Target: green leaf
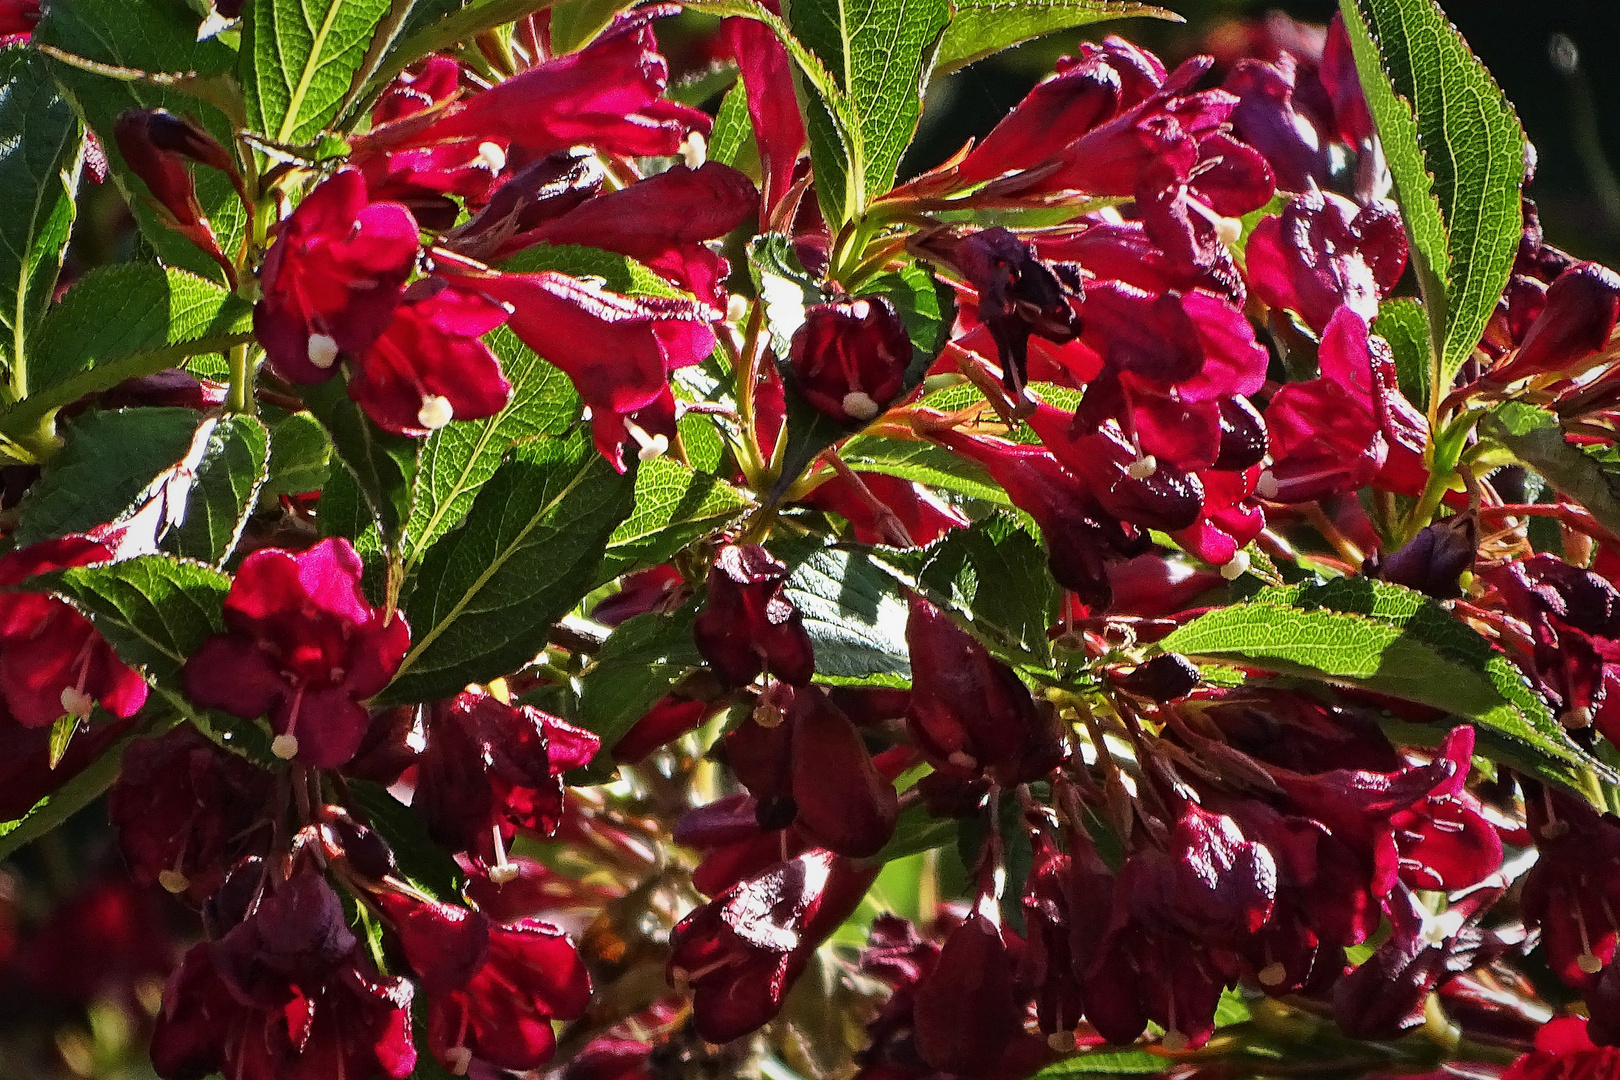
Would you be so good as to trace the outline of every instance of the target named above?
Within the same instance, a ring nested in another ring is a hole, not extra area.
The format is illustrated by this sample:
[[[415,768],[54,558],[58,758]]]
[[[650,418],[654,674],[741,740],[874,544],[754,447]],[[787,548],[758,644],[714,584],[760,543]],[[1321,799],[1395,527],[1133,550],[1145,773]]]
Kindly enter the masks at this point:
[[[238,74],[245,92],[248,128],[280,144],[311,142],[335,118],[362,65],[377,25],[389,11],[390,0],[251,0],[243,14],[243,27]]]
[[[130,744],[146,732],[143,725],[138,725],[120,737],[87,766],[54,791],[43,797],[20,818],[0,824],[0,861],[4,861],[25,845],[52,831],[77,812],[87,806],[105,792],[118,777],[124,752]]]
[[[793,0],[784,13],[794,35],[823,62],[842,94],[846,118],[842,125],[835,122],[836,113],[818,102],[808,112],[811,155],[824,214],[835,229],[861,213],[868,202],[892,189],[899,162],[915,131],[936,51],[951,14],[949,0]]]
[[[188,73],[203,81],[216,83],[236,66],[236,52],[217,38],[196,41],[197,17],[185,4],[172,0],[52,0],[32,40],[91,61],[152,73]],[[165,226],[148,201],[146,185],[127,168],[112,132],[117,117],[127,109],[164,107],[197,120],[224,146],[233,145],[235,125],[224,112],[179,88],[110,78],[53,59],[49,64],[70,101],[97,136],[108,159],[114,179],[130,203],[144,238],[168,266],[187,269],[213,280],[224,280],[220,267],[182,236]],[[227,176],[214,170],[200,167],[193,172],[199,203],[225,253],[235,253],[246,233],[246,214]]]
[[[617,475],[580,432],[567,439],[540,438],[524,444],[480,491],[463,525],[434,544],[423,559],[417,585],[405,609],[414,641],[395,679],[378,699],[390,705],[451,697],[466,685],[513,673],[534,657],[544,645],[552,624],[575,606],[589,590],[609,536],[632,509],[634,474]]]
[[[693,540],[712,533],[743,513],[752,503],[748,495],[722,480],[661,457],[641,463],[638,469],[633,513],[611,535],[597,581],[605,582],[622,575],[662,563]]]
[[[115,521],[191,451],[200,416],[193,410],[180,408],[143,408],[89,412],[75,420],[62,447],[18,507],[19,521],[14,537],[19,547]]]
[[[270,429],[270,454],[267,479],[259,494],[260,505],[268,505],[283,495],[295,495],[322,490],[330,471],[331,442],[320,422],[308,411],[287,414],[272,423]]]
[[[978,465],[932,443],[899,440],[881,436],[859,435],[848,441],[840,451],[842,459],[858,472],[870,472],[889,475],[1008,507],[1012,505],[1004,490]]]
[[[223,603],[230,586],[230,578],[210,566],[160,555],[148,555],[103,565],[72,567],[38,576],[24,583],[26,591],[55,593],[68,599],[85,611],[123,662],[143,669],[153,678],[172,682],[187,659],[213,634],[223,631]]]
[[[0,133],[0,190],[7,192],[7,207],[0,217],[0,291],[7,299],[0,307],[0,352],[14,372],[20,360],[26,369],[29,338],[49,303],[58,276],[75,214],[74,206],[84,139],[77,117],[59,92],[42,58],[25,44],[0,49]]]
[[[582,407],[567,375],[540,358],[503,325],[486,338],[514,391],[510,403],[496,416],[481,420],[452,422],[423,441],[415,495],[406,532],[405,551],[407,566],[419,560],[433,543],[463,519],[480,487],[488,482],[512,447],[526,438],[563,435],[577,421]]]
[[[344,377],[336,377],[303,390],[303,397],[311,412],[322,424],[330,435],[335,456],[349,471],[387,542],[392,544],[410,518],[414,480],[418,469],[419,441],[380,430],[348,395]]]
[[[1492,756],[1521,770],[1570,787],[1578,787],[1580,770],[1603,767],[1574,744],[1512,663],[1437,603],[1401,586],[1351,577],[1324,584],[1262,589],[1253,601],[1213,611],[1176,630],[1161,642],[1163,649],[1202,659],[1239,659],[1267,669],[1365,689],[1441,709],[1470,721]]]
[[[401,72],[430,53],[449,50],[459,43],[470,41],[479,34],[550,7],[554,0],[473,0],[469,4],[459,0],[419,0],[406,21],[395,45],[389,50],[386,60],[368,80],[367,92],[356,98],[357,104],[366,105]]]
[[[715,117],[708,145],[708,158],[729,166],[741,168],[746,158],[752,156],[755,162],[755,175],[757,176],[757,147],[752,147],[753,137],[746,88],[740,79],[725,95]]]
[[[1359,72],[1402,207],[1429,322],[1440,387],[1447,387],[1478,343],[1510,273],[1522,226],[1521,189],[1525,174],[1526,137],[1511,104],[1434,0],[1339,0]]]
[[[907,371],[904,385],[907,392],[917,384],[945,347],[955,315],[954,292],[937,279],[931,271],[917,264],[911,264],[898,271],[881,274],[862,285],[858,292],[861,296],[882,295],[892,303],[906,328],[913,347],[913,357]]]
[[[1499,442],[1524,464],[1546,479],[1562,494],[1576,501],[1591,513],[1600,525],[1612,533],[1620,533],[1620,470],[1608,465],[1567,442],[1556,414],[1528,403],[1510,402],[1498,407],[1480,421],[1479,433]]]
[[[1047,569],[1041,541],[1023,529],[1011,514],[997,514],[965,530],[955,530],[929,551],[928,561],[918,578],[921,585],[970,618],[976,635],[997,644],[999,653],[1011,653],[1044,664],[1051,658],[1047,630],[1059,620],[1060,592]]]
[[[347,782],[357,805],[364,814],[367,822],[388,844],[393,851],[402,877],[421,890],[441,902],[456,902],[460,900],[463,876],[453,857],[431,838],[422,819],[380,784],[357,778],[349,778]]]
[[[1166,1072],[1172,1064],[1172,1060],[1143,1049],[1104,1050],[1091,1051],[1055,1062],[1035,1074],[1032,1080],[1056,1080],[1060,1078],[1080,1076],[1115,1076],[1156,1075]]]
[[[605,288],[626,295],[681,297],[689,295],[671,285],[655,272],[630,257],[596,248],[576,245],[538,245],[524,250],[502,264],[501,269],[511,272],[531,273],[551,270],[577,277],[595,277],[601,279]]]
[[[655,612],[635,616],[616,627],[580,677],[580,723],[600,737],[603,751],[589,769],[589,774],[602,780],[613,771],[608,752],[650,707],[703,662],[692,637],[692,625],[699,605],[690,603],[670,615]]]
[[[796,541],[773,545],[773,552],[794,567],[785,591],[800,613],[815,651],[817,678],[826,682],[906,686],[912,673],[905,634],[909,610],[895,589],[893,572],[879,564],[870,553],[858,548],[808,548],[808,542]]]
[[[1165,9],[1127,0],[955,0],[953,16],[940,45],[936,71],[944,73],[958,69],[1002,50],[1046,34],[1125,17],[1148,17],[1185,22],[1179,15]]]
[[[1399,387],[1408,400],[1422,407],[1428,402],[1431,373],[1427,319],[1422,305],[1412,298],[1391,298],[1382,303],[1372,327],[1372,332],[1382,337],[1390,346],[1394,357]]]
[[[895,831],[886,845],[871,861],[876,862],[887,862],[951,844],[957,840],[960,822],[954,819],[933,817],[923,802],[918,801],[902,810],[897,820]]]
[[[235,548],[266,477],[270,445],[270,432],[254,417],[231,414],[213,425],[193,482],[182,521],[163,538],[162,547],[175,555],[221,565]]]
[[[559,55],[578,51],[597,37],[611,22],[617,13],[630,5],[633,0],[561,0],[551,7],[550,39],[553,53]]]

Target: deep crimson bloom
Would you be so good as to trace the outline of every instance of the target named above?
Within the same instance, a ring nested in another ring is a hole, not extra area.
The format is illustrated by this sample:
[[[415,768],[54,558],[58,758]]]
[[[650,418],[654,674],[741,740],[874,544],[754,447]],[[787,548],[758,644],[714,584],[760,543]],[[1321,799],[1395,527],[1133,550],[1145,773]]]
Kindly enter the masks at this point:
[[[697,1032],[708,1042],[723,1043],[753,1031],[774,1017],[818,946],[856,908],[876,874],[876,868],[862,868],[823,849],[813,849],[748,878],[686,916],[672,931],[668,976],[678,991],[691,992]]]
[[[918,1053],[927,1063],[944,1072],[973,1076],[992,1066],[1019,1028],[1022,1010],[1014,992],[1015,962],[999,927],[976,912],[952,930],[928,974],[921,979],[914,994],[913,1021]]]
[[[257,550],[243,561],[223,606],[227,632],[210,637],[187,663],[182,673],[187,693],[197,704],[252,719],[267,714],[277,737],[276,754],[319,768],[332,768],[352,758],[366,732],[370,717],[361,702],[386,686],[409,649],[410,630],[399,613],[387,619],[367,601],[360,589],[362,563],[349,541],[333,537],[297,554],[278,549]]]
[[[194,946],[166,986],[151,1045],[152,1068],[166,1080],[199,1080],[215,1071],[239,1080],[327,1080],[339,1076],[402,1080],[414,1071],[416,1060],[411,1031],[411,983],[377,974],[344,922],[342,905],[323,877],[304,871],[277,886],[248,917],[218,941]]]
[[[1230,257],[1226,247],[1242,234],[1238,217],[1264,207],[1276,191],[1269,163],[1259,151],[1219,131],[1199,140],[1197,157],[1191,166],[1183,169],[1175,159],[1161,158],[1147,161],[1136,183],[1135,200],[1147,233],[1166,254],[1171,264],[1189,270],[1212,272],[1222,268]]]
[[[671,421],[674,417],[668,377],[674,369],[702,362],[714,348],[715,339],[709,324],[716,314],[700,302],[668,298],[624,296],[564,274],[549,271],[531,274],[498,274],[464,281],[464,285],[512,307],[509,328],[538,354],[567,373],[590,410],[595,445],[607,460],[623,471],[623,443],[637,435],[643,457],[662,453],[643,426],[630,418],[668,398]]]
[[[794,332],[789,356],[799,391],[813,407],[843,424],[863,424],[876,418],[902,392],[904,375],[912,359],[912,346],[905,326],[890,301],[880,296],[812,306],[805,311],[805,322]]]
[[[666,695],[655,703],[610,749],[615,761],[629,763],[641,761],[655,751],[700,726],[717,708],[715,703],[703,700],[684,699]]]
[[[28,40],[34,27],[40,16],[40,0],[0,0],[0,44],[11,44],[12,42]]]
[[[1620,910],[1620,821],[1611,814],[1600,814],[1588,804],[1543,785],[1526,784],[1526,808],[1530,832],[1540,855],[1524,879],[1522,902],[1526,924],[1539,927],[1549,966],[1560,979],[1573,988],[1589,991],[1596,988],[1601,970],[1613,963],[1619,931],[1614,913]]]
[[[1491,380],[1503,383],[1564,368],[1599,351],[1608,343],[1620,314],[1620,275],[1606,267],[1590,262],[1573,265],[1552,282],[1513,360],[1491,373]]]
[[[507,320],[507,311],[481,294],[453,286],[441,277],[413,284],[395,311],[392,321],[364,355],[353,358],[348,393],[381,428],[403,435],[423,436],[455,420],[475,420],[495,415],[509,403],[512,389],[491,349],[479,338]]]
[[[893,833],[898,812],[897,798],[893,785],[878,772],[855,725],[815,686],[799,688],[774,687],[763,710],[777,721],[767,728],[752,716],[724,738],[727,765],[755,798],[761,828],[780,828],[792,823],[813,843],[850,858],[866,858],[879,852]]]
[[[1579,1016],[1555,1017],[1536,1034],[1534,1051],[1521,1056],[1512,1063],[1503,1075],[1502,1080],[1609,1080],[1620,1073],[1620,1049],[1596,1046],[1588,1032],[1588,1020]]]
[[[168,914],[158,896],[121,876],[98,876],[82,883],[21,939],[10,975],[25,993],[43,998],[52,1005],[83,1008],[109,998],[136,1009],[141,984],[168,977],[180,952],[164,917]]]
[[[1232,115],[1232,123],[1239,137],[1265,155],[1282,189],[1294,192],[1305,192],[1329,185],[1332,157],[1329,141],[1334,132],[1321,130],[1309,110],[1296,109],[1295,95],[1302,78],[1314,80],[1315,72],[1303,67],[1293,55],[1285,52],[1273,62],[1255,59],[1240,60],[1221,86],[1240,100]]]
[[[877,473],[863,473],[860,478],[872,496],[892,513],[902,526],[914,546],[927,546],[953,529],[968,527],[969,521],[960,510],[946,503],[926,487],[908,480]],[[856,541],[869,544],[895,544],[896,538],[886,530],[875,509],[842,478],[835,476],[817,487],[801,501],[818,509],[838,514],[849,522]]]
[[[759,200],[752,183],[742,173],[718,162],[707,162],[695,170],[681,164],[619,190],[589,198],[530,229],[516,233],[499,248],[501,256],[538,243],[579,245],[600,248],[631,256],[706,303],[723,309],[724,282],[729,272],[729,263],[702,243],[722,238],[756,214]]]
[[[419,113],[451,99],[459,88],[461,65],[451,57],[435,54],[427,57],[412,69],[401,73],[380,96],[372,111],[373,125],[381,125]]]
[[[1324,331],[1340,306],[1348,306],[1369,323],[1376,315],[1379,301],[1395,286],[1407,263],[1407,243],[1400,217],[1393,207],[1378,202],[1361,207],[1338,195],[1314,192],[1294,197],[1279,215],[1265,217],[1253,230],[1245,250],[1251,289],[1269,306],[1296,311],[1318,334]]]
[[[673,565],[664,564],[626,575],[621,579],[619,591],[599,601],[591,611],[591,619],[613,628],[635,616],[659,610],[668,610],[667,606],[676,595],[684,595],[684,578]]]
[[[556,829],[563,813],[563,772],[586,765],[598,749],[598,738],[532,706],[510,705],[482,691],[466,691],[450,701],[431,706],[425,721],[425,745],[417,761],[416,792],[412,805],[438,841],[451,849],[468,851],[499,866],[504,860],[504,846],[520,827],[548,835]]]
[[[1140,527],[1174,531],[1191,527],[1199,518],[1204,492],[1197,478],[1170,464],[1148,459],[1128,441],[1116,422],[1110,420],[1075,438],[1071,432],[1086,429],[1090,426],[1075,423],[1075,417],[1042,403],[1026,419],[1046,447],[1072,474],[1087,484],[1097,502],[1110,516]]]
[[[1037,706],[1028,689],[1012,669],[991,657],[983,645],[953,623],[949,616],[919,596],[911,594],[907,634],[914,683],[905,720],[917,746],[939,772],[960,779],[974,779],[985,773],[1005,787],[1042,777],[1063,762],[1067,753],[1061,734]]]
[[[148,688],[143,676],[123,664],[87,618],[61,600],[40,594],[0,593],[0,694],[10,715],[26,727],[47,727],[66,714],[88,719],[94,702],[119,719],[133,716],[147,700]],[[0,557],[0,587],[17,585],[34,576],[69,567],[111,561],[112,553],[107,546],[84,536],[68,536],[16,549]]]
[[[370,201],[365,181],[359,173],[348,169],[321,183],[282,224],[261,270],[262,299],[254,306],[254,330],[276,372],[293,383],[321,383],[333,375],[337,357],[361,358],[389,325],[419,251],[416,223],[404,205]]]
[[[16,820],[24,816],[41,799],[57,790],[80,773],[135,724],[135,719],[112,720],[85,726],[74,735],[61,759],[52,766],[51,742],[52,726],[24,726],[0,710],[0,820]]]
[[[751,125],[760,156],[763,181],[760,222],[765,229],[771,214],[792,186],[794,171],[806,145],[806,135],[793,84],[793,66],[785,48],[772,30],[757,20],[748,18],[729,18],[722,23],[721,36],[736,59],[746,96]],[[780,4],[774,0],[766,0],[766,7],[779,14]]]
[[[227,274],[234,274],[234,266],[221,250],[210,223],[204,215],[185,161],[195,161],[227,173],[235,180],[238,174],[228,152],[208,133],[192,121],[176,116],[165,109],[130,109],[119,116],[114,128],[114,139],[128,167],[144,183],[159,207],[168,214],[168,224],[227,270]]]
[[[784,591],[790,569],[759,545],[730,545],[720,550],[708,575],[708,599],[694,624],[694,638],[701,653],[724,683],[734,687],[748,684],[763,672],[796,686],[808,685],[814,672],[813,648],[801,616]]]
[[[550,1059],[556,1046],[551,1019],[576,1020],[590,1003],[590,978],[575,948],[563,932],[543,921],[527,919],[508,925],[493,922],[487,915],[458,906],[431,902],[385,892],[377,897],[427,998],[427,1040],[434,1057],[451,1072],[464,1076],[473,1060],[505,1070],[534,1070]]]
[[[675,154],[689,131],[708,132],[711,120],[704,112],[660,98],[668,83],[668,65],[658,52],[651,22],[675,10],[667,6],[650,6],[620,18],[582,50],[544,61],[486,91],[454,103],[420,127],[408,119],[393,133],[374,134],[373,142],[386,148],[409,143],[418,147],[456,139],[494,140],[539,155],[585,143],[610,154],[633,157]]]
[[[767,831],[760,826],[759,806],[751,795],[738,793],[689,810],[677,821],[673,834],[675,843],[703,852],[703,860],[693,873],[693,885],[704,895],[715,897],[780,862],[803,853],[811,846],[797,829]]]
[[[256,839],[268,839],[268,808],[271,792],[271,775],[236,755],[218,749],[189,725],[180,725],[159,738],[135,742],[123,755],[120,775],[108,794],[108,817],[118,832],[118,842],[135,880],[146,886],[156,885],[201,901],[222,883],[226,868],[235,863],[252,843],[255,823],[266,826]]]
[[[1471,514],[1460,514],[1440,520],[1422,529],[1410,543],[1386,556],[1376,555],[1369,558],[1362,570],[1367,576],[1398,583],[1441,600],[1461,597],[1460,574],[1473,568],[1478,544],[1477,520]]]

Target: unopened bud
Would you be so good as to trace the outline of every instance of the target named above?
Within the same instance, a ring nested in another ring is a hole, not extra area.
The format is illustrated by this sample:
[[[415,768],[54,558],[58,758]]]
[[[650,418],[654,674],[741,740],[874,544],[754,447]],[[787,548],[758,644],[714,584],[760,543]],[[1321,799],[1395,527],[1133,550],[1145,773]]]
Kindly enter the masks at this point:
[[[283,734],[275,737],[271,744],[271,753],[280,760],[290,760],[297,756],[299,748],[298,738],[290,734]]]

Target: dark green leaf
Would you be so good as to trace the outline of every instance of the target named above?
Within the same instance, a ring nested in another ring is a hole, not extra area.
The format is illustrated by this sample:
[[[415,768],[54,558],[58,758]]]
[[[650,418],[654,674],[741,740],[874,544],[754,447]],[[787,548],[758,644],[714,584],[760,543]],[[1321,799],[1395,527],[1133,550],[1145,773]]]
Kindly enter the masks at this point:
[[[711,533],[742,514],[752,501],[746,494],[721,479],[696,471],[666,458],[656,458],[638,465],[634,510],[610,537],[604,561],[596,576],[599,583],[664,562],[691,541]]]
[[[87,806],[107,790],[118,777],[123,754],[129,744],[146,732],[138,725],[119,738],[93,761],[54,792],[43,797],[20,818],[0,824],[0,861],[4,861],[22,847],[55,829],[75,813]]]
[[[270,456],[267,480],[260,491],[259,502],[263,505],[269,504],[283,495],[297,495],[321,490],[330,472],[331,442],[325,430],[310,412],[303,411],[284,415],[270,425]]]
[[[580,722],[601,738],[602,752],[590,768],[590,775],[603,779],[613,771],[608,751],[672,687],[703,662],[692,638],[692,625],[698,605],[692,603],[671,614],[651,613],[636,616],[617,626],[581,676]]]
[[[162,547],[175,555],[221,565],[233,552],[266,476],[270,443],[269,431],[256,418],[231,414],[214,423],[195,474],[183,519],[164,538]]]
[[[46,411],[93,392],[108,389],[128,378],[154,373],[199,353],[220,352],[251,339],[251,306],[220,285],[185,271],[141,262],[93,269],[48,310],[30,344],[29,389],[35,399],[10,409],[2,419],[7,429],[39,419]]]
[[[248,125],[251,130],[281,145],[310,142],[335,118],[362,65],[377,25],[389,11],[390,0],[250,0],[243,13],[243,27],[238,74],[245,92]]]
[[[386,546],[376,520],[359,489],[352,472],[342,467],[333,470],[321,490],[316,512],[317,522],[323,537],[342,537],[350,540],[363,561],[362,588],[374,604],[380,604],[385,596],[387,565]]]
[[[1393,353],[1399,386],[1406,398],[1422,407],[1428,402],[1431,371],[1427,318],[1421,304],[1410,298],[1393,298],[1380,305],[1372,330],[1387,341]]]
[[[0,352],[14,372],[21,358],[26,370],[27,341],[50,301],[72,226],[83,139],[80,126],[69,104],[61,96],[42,58],[25,45],[14,45],[0,50],[0,144],[0,191],[7,192],[6,209],[0,213],[0,289],[7,301],[0,305]]]
[[[896,589],[893,572],[877,563],[873,555],[861,549],[808,547],[808,542],[795,541],[773,545],[773,552],[794,567],[786,587],[787,596],[799,610],[815,650],[817,677],[825,681],[900,686],[908,684],[911,672],[905,633],[909,610]]]
[[[858,472],[871,472],[894,476],[944,490],[1010,507],[1011,503],[1006,494],[977,464],[932,443],[898,440],[880,436],[861,435],[850,439],[840,451],[842,459]]]
[[[835,229],[862,212],[869,201],[891,190],[902,154],[913,138],[937,47],[951,15],[949,0],[794,0],[785,13],[793,34],[821,60],[843,94],[847,120],[842,131],[824,107],[810,109],[811,157],[824,214]]]
[[[887,862],[951,844],[957,840],[960,823],[953,819],[934,817],[921,800],[905,808],[898,817],[895,830],[885,847],[873,858],[872,862]]]
[[[539,357],[504,326],[487,337],[514,392],[504,411],[485,420],[453,422],[424,440],[410,520],[406,532],[406,562],[414,565],[437,539],[462,520],[479,488],[494,475],[505,455],[520,441],[542,435],[555,436],[565,433],[577,420],[582,406],[567,376]]]
[[[186,4],[168,0],[52,0],[32,40],[96,62],[154,73],[193,73],[201,79],[215,81],[235,68],[236,52],[217,38],[197,42],[197,17]],[[219,266],[182,236],[165,226],[147,201],[147,187],[127,169],[113,136],[113,122],[126,109],[164,107],[197,120],[223,145],[232,146],[235,126],[225,113],[178,88],[112,79],[53,60],[50,67],[96,135],[109,160],[114,178],[129,200],[143,235],[167,265],[187,269],[214,280],[224,279]],[[246,232],[246,213],[225,174],[197,167],[194,176],[199,202],[225,253],[235,253]]]
[[[629,6],[632,0],[560,0],[551,7],[550,39],[553,52],[559,55],[577,51],[586,45],[604,30],[619,11]]]
[[[388,544],[398,537],[410,517],[413,485],[418,465],[419,441],[383,431],[372,422],[348,395],[344,377],[336,377],[303,390],[304,401],[330,435],[335,456],[349,471]]]
[[[1058,621],[1060,593],[1048,570],[1040,541],[1022,528],[1011,514],[998,514],[965,530],[954,531],[932,549],[919,581],[934,596],[948,598],[948,606],[971,618],[976,635],[999,644],[998,652],[1020,654],[1045,664],[1050,658],[1047,630]]]
[[[1440,383],[1447,386],[1478,343],[1510,273],[1522,230],[1521,189],[1525,174],[1526,138],[1511,104],[1434,0],[1339,0],[1361,80],[1401,202],[1439,366]]]
[[[422,819],[381,785],[352,777],[347,782],[356,803],[370,825],[388,844],[393,851],[402,877],[429,895],[442,902],[459,902],[463,876],[453,857],[430,837]]]
[[[74,420],[64,444],[19,506],[20,521],[14,535],[19,546],[92,528],[116,520],[173,467],[188,456],[198,430],[199,414],[185,408],[145,408],[90,412]]]
[[[414,641],[394,682],[380,697],[388,703],[406,703],[452,696],[469,683],[486,681],[518,670],[543,647],[552,624],[575,606],[590,588],[609,536],[632,509],[634,474],[619,475],[594,451],[583,431],[567,439],[538,438],[522,445],[479,493],[462,527],[443,536],[427,553],[406,610]]]
[[[184,663],[210,635],[223,631],[223,602],[231,584],[228,576],[203,564],[152,554],[105,565],[70,567],[30,579],[23,587],[30,591],[55,593],[69,599],[87,612],[98,630],[124,662],[144,669],[155,679],[172,681]]]
[[[1125,17],[1152,17],[1180,22],[1185,20],[1171,11],[1127,0],[954,0],[954,14],[941,42],[936,69],[942,73],[952,71],[1007,48],[1046,34]]]
[[[1525,772],[1575,788],[1581,769],[1603,767],[1574,744],[1512,663],[1437,603],[1400,586],[1355,577],[1325,584],[1262,589],[1254,601],[1212,611],[1177,630],[1160,642],[1165,650],[1205,659],[1238,658],[1267,669],[1365,689],[1441,709],[1470,721],[1492,756]]]
[[[1613,533],[1620,533],[1620,470],[1599,460],[1567,442],[1556,415],[1542,408],[1525,403],[1510,402],[1498,407],[1480,421],[1480,433],[1501,443],[1521,461],[1543,477],[1562,494],[1577,501],[1606,529]]]
[[[1080,1076],[1114,1076],[1155,1075],[1168,1071],[1172,1060],[1144,1049],[1136,1048],[1119,1050],[1100,1049],[1060,1060],[1036,1073],[1032,1080],[1056,1080],[1060,1078]]]

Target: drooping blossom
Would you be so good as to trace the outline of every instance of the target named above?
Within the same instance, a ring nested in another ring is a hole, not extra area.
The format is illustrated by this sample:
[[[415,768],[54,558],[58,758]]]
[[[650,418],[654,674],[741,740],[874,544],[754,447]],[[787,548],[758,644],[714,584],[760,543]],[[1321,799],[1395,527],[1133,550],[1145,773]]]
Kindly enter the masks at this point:
[[[954,529],[968,527],[969,521],[962,512],[922,485],[881,473],[861,473],[860,479],[873,499],[898,521],[913,545],[927,546]],[[888,528],[876,508],[842,477],[834,477],[817,486],[802,502],[821,510],[838,514],[849,522],[856,541],[869,544],[895,544],[897,539]]]
[[[1524,878],[1522,900],[1526,922],[1539,928],[1550,968],[1567,986],[1587,992],[1596,988],[1602,971],[1613,963],[1620,928],[1613,915],[1620,903],[1620,820],[1550,787],[1526,785],[1526,807],[1529,829],[1540,857]]]
[[[218,241],[198,199],[186,162],[195,161],[228,174],[240,189],[240,179],[228,152],[207,132],[194,122],[162,109],[131,109],[121,114],[114,128],[114,139],[127,166],[144,183],[157,205],[165,212],[172,227],[225,269],[228,276],[234,277],[234,265],[220,249]]]
[[[1407,243],[1399,214],[1388,204],[1377,203],[1361,206],[1333,193],[1314,192],[1292,198],[1280,214],[1263,218],[1250,236],[1245,250],[1250,286],[1268,306],[1295,311],[1316,332],[1322,333],[1341,306],[1348,306],[1369,323],[1377,315],[1378,305],[1400,278],[1407,263]]]
[[[846,425],[864,423],[877,417],[902,392],[904,376],[912,358],[912,346],[905,326],[891,303],[880,296],[812,306],[805,311],[805,321],[794,333],[789,357],[799,392],[819,411]]]
[[[730,545],[720,550],[709,573],[707,602],[694,623],[694,638],[700,652],[726,685],[745,686],[763,672],[796,686],[808,685],[814,670],[813,648],[801,616],[785,592],[789,568],[759,545]]]
[[[806,145],[806,135],[794,88],[792,63],[783,44],[769,28],[752,18],[734,17],[723,21],[720,34],[738,63],[740,79],[746,93],[750,123],[760,155],[763,182],[760,220],[763,228],[792,185],[795,169]],[[765,6],[780,15],[780,4],[775,0],[765,0]]]
[[[278,549],[257,550],[243,561],[224,603],[225,632],[209,638],[187,662],[182,674],[187,694],[200,705],[250,719],[268,714],[276,738],[273,748],[277,755],[320,768],[336,767],[353,756],[367,730],[369,715],[362,702],[385,687],[404,658],[410,639],[409,629],[399,613],[388,616],[371,605],[360,590],[361,560],[347,540],[334,537],[297,554]]]

